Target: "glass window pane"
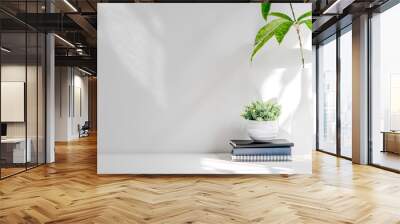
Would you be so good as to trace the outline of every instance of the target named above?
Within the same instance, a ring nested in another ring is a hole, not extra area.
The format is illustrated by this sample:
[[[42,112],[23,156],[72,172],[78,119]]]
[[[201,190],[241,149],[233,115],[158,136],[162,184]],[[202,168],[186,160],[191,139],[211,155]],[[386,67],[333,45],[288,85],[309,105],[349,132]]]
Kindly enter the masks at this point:
[[[319,89],[318,94],[318,109],[319,113],[318,130],[318,137],[319,149],[332,153],[336,153],[336,42],[334,38],[333,40],[323,45],[320,45],[318,49],[319,51],[318,55],[319,59],[318,86]]]
[[[40,32],[39,36],[38,49],[38,164],[42,164],[45,163],[45,85],[45,62],[46,58],[45,47],[45,35]]]
[[[27,105],[27,137],[28,149],[30,148],[30,154],[29,152],[30,159],[27,164],[28,168],[33,167],[37,165],[37,160],[38,156],[37,152],[38,148],[37,139],[38,125],[37,127],[38,106],[37,108],[38,100],[38,90],[37,86],[38,74],[38,65],[37,67],[38,59],[38,51],[37,47],[38,43],[38,36],[36,32],[28,32],[27,35],[27,54],[27,79],[26,83],[27,87],[27,97],[26,101]]]
[[[372,154],[372,163],[393,169],[400,170],[400,107],[399,103],[400,95],[400,64],[398,60],[398,53],[400,49],[398,42],[400,38],[400,34],[397,29],[393,29],[400,20],[400,5],[396,5],[388,10],[373,16],[371,21],[372,29],[372,54],[371,95],[371,112]]]
[[[341,35],[340,40],[340,65],[341,70],[340,77],[340,104],[341,136],[341,155],[351,158],[352,156],[352,34],[351,30]]]
[[[1,69],[1,83],[0,87],[1,91],[1,127],[2,137],[0,147],[0,178],[6,177],[45,162],[45,57],[46,59],[45,46],[46,41],[45,35],[17,20],[1,12],[0,16],[7,23],[0,23],[0,31],[1,57],[0,63]],[[11,1],[5,2],[1,1],[0,6],[13,14],[21,15],[24,13],[43,13],[45,9],[45,0],[38,1]]]
[[[26,82],[27,88],[27,97],[26,101],[27,107],[27,140],[28,148],[26,148],[31,150],[30,156],[30,160],[27,164],[27,167],[30,168],[37,166],[38,162],[38,96],[38,41],[38,34],[35,30],[31,29],[27,29],[27,78]],[[25,11],[28,13],[37,13],[39,10],[39,6],[37,1],[30,1],[26,2],[27,6]],[[36,18],[31,18],[31,21],[35,23]]]
[[[30,149],[26,150],[26,130],[25,107],[26,77],[26,35],[24,31],[19,33],[1,33],[1,47],[8,50],[1,50],[2,57],[1,58],[1,122],[2,126],[1,155],[2,178],[25,170],[26,162],[30,160]]]

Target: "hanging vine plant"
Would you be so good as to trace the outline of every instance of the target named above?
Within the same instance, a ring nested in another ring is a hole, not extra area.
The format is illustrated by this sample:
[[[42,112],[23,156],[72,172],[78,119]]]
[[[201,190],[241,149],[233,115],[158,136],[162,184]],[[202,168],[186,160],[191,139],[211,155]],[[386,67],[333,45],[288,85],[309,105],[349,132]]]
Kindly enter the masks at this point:
[[[261,5],[261,13],[266,23],[258,32],[256,36],[253,50],[251,56],[251,61],[252,61],[257,52],[273,37],[274,37],[280,45],[291,28],[294,28],[297,34],[298,39],[300,47],[300,52],[302,65],[304,69],[304,59],[303,44],[301,35],[300,31],[300,27],[305,25],[307,27],[312,31],[312,19],[311,21],[312,12],[308,11],[297,17],[296,16],[293,7],[292,3],[289,3],[291,11],[291,16],[281,12],[270,12],[271,6],[271,2],[263,2]],[[275,18],[269,22],[268,21],[270,17]]]

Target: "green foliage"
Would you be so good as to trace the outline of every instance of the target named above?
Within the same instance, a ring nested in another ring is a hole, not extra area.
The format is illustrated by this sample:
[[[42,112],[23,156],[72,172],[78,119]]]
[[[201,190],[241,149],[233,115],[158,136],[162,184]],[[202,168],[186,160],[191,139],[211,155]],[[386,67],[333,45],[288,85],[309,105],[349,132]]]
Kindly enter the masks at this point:
[[[271,7],[271,3],[269,2],[263,2],[261,5],[261,11],[262,15],[265,20],[266,21],[267,21],[269,13]]]
[[[312,16],[312,12],[308,11],[304,13],[296,19],[296,17],[291,3],[289,3],[291,8],[292,13],[292,17],[284,13],[280,12],[270,12],[271,7],[271,3],[267,2],[263,2],[261,5],[261,9],[262,15],[266,22],[266,23],[258,32],[255,39],[254,46],[250,59],[252,61],[257,52],[274,36],[278,43],[281,44],[285,37],[292,27],[296,29],[298,37],[300,43],[300,47],[303,66],[304,68],[304,61],[302,45],[299,28],[301,25],[305,25],[307,27],[312,31],[312,21],[310,17]],[[268,21],[269,16],[277,17],[268,23]]]
[[[312,20],[310,19],[305,19],[307,20],[303,20],[299,23],[301,24],[305,24],[312,32]]]
[[[275,37],[279,44],[281,44],[281,43],[293,24],[293,22],[291,21],[286,21],[280,25],[275,31]]]
[[[274,31],[284,23],[288,22],[287,21],[283,19],[275,19],[260,29],[256,36],[255,43],[255,47],[251,56],[251,61],[252,61],[254,56],[262,46],[264,46],[265,43],[275,35],[275,33]]]
[[[311,11],[307,11],[309,12],[306,12],[297,18],[297,21],[300,21],[308,17],[311,17],[312,16],[312,12]]]
[[[283,13],[277,12],[271,12],[270,15],[272,16],[279,17],[285,19],[289,21],[293,21],[291,17]]]
[[[247,120],[266,121],[273,121],[277,120],[280,115],[281,111],[281,107],[279,104],[270,102],[255,101],[246,106],[244,112],[240,115]]]

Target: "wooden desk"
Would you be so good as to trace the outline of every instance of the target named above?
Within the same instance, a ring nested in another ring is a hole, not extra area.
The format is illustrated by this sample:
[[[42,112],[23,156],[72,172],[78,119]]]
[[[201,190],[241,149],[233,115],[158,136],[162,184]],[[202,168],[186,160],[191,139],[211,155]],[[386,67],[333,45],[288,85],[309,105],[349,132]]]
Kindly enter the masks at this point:
[[[386,131],[388,132],[382,132],[383,134],[383,152],[390,152],[398,154],[400,154],[400,132],[396,131],[398,132]]]

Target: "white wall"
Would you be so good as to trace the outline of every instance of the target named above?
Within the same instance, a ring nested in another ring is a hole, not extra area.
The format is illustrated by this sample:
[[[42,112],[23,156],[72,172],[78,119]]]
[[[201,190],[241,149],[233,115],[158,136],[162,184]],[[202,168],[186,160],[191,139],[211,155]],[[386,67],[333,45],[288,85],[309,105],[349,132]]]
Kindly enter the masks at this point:
[[[69,139],[68,135],[69,131],[68,129],[69,127],[67,122],[69,114],[68,107],[69,109],[69,102],[68,88],[70,82],[68,72],[68,67],[56,67],[55,70],[55,128],[55,141],[66,141]]]
[[[36,83],[36,66],[28,66],[16,64],[7,64],[1,66],[1,82],[21,82],[28,83],[27,92],[27,122],[7,122],[7,137],[24,137],[26,133],[26,124],[28,127],[28,137],[36,136],[37,128],[37,116],[36,112],[37,108]],[[28,82],[26,82],[26,77],[28,77]],[[24,110],[24,108],[21,109]]]
[[[55,85],[56,85],[55,81],[56,77],[55,72],[55,43],[54,34],[48,33],[46,36],[46,74],[45,81],[46,93],[45,91],[46,97],[45,96],[46,104],[46,118],[45,116],[46,122],[45,126],[46,132],[46,162],[51,163],[55,161],[55,122]],[[54,11],[54,6],[47,1],[46,4],[49,11]]]
[[[71,127],[72,127],[71,132],[72,138],[79,138],[78,125],[82,126],[85,122],[86,121],[88,121],[88,77],[86,76],[82,76],[83,73],[79,72],[80,71],[75,70],[74,80],[73,84],[74,88],[74,101],[73,103],[74,105],[72,109],[73,113],[72,112]]]
[[[26,83],[26,76],[27,70],[29,75],[33,74],[34,71],[36,75],[36,67],[16,64],[5,64],[7,65],[2,65],[1,72],[1,81],[4,82],[21,82]],[[16,111],[14,112],[18,114],[22,113],[22,119],[18,122],[8,122],[8,129],[12,132],[14,132],[14,136],[19,136],[17,137],[25,136],[24,112],[25,112],[24,104],[23,102],[22,108],[18,109],[23,111]],[[24,100],[24,96],[22,96],[22,100]],[[7,108],[2,109],[7,111]],[[24,89],[22,93],[23,95],[24,93]],[[6,111],[2,111],[2,115],[4,112]],[[33,108],[36,108],[36,104],[35,107]]]
[[[88,80],[87,76],[83,76],[84,74],[75,68],[69,67],[56,67],[55,94],[55,141],[67,141],[79,138],[78,124],[83,125],[84,122],[88,120]],[[81,104],[82,114],[75,105],[79,105],[77,96],[79,88],[81,92]]]
[[[277,99],[282,106],[282,115],[280,119],[280,137],[287,138],[295,143],[294,154],[309,156],[314,145],[314,93],[311,68],[311,32],[303,26],[301,30],[306,47],[305,52],[306,69],[302,69],[298,42],[295,30],[291,30],[280,47],[274,39],[261,50],[251,64],[249,60],[255,35],[264,22],[260,14],[260,4],[99,4],[98,19],[98,142],[99,173],[106,173],[119,166],[118,162],[105,164],[101,161],[110,161],[112,156],[120,155],[126,158],[134,158],[137,153],[150,153],[155,156],[160,153],[201,153],[230,152],[228,141],[233,138],[247,138],[244,121],[240,116],[243,107],[251,101],[259,99]],[[297,15],[311,9],[311,4],[293,4]],[[273,4],[273,10],[290,12],[289,4]]]

